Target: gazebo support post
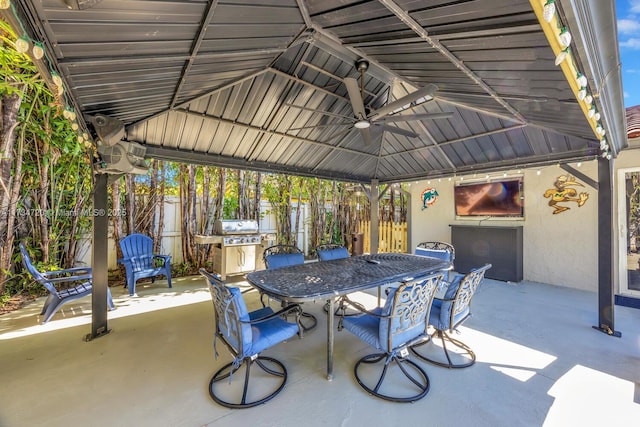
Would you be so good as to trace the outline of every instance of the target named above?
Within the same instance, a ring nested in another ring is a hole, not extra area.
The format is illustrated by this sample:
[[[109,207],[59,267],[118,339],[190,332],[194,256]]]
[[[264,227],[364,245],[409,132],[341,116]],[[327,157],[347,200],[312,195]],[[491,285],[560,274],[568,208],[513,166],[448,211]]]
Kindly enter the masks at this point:
[[[95,180],[93,198],[93,205],[92,266],[92,324],[91,333],[84,338],[88,341],[107,334],[110,332],[107,325],[107,300],[108,278],[108,194],[107,190],[108,184],[108,174],[95,174]]]
[[[613,250],[612,229],[613,225],[612,182],[612,162],[602,157],[598,157],[598,179],[599,183],[598,200],[598,325],[593,328],[612,336],[621,337],[621,333],[615,330],[614,325]]]

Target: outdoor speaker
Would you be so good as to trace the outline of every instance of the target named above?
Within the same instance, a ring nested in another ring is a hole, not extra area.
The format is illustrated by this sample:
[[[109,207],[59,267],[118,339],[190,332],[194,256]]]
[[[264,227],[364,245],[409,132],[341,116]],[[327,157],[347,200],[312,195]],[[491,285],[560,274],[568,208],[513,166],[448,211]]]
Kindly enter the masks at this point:
[[[102,145],[113,146],[119,142],[124,136],[125,132],[123,122],[117,119],[102,114],[98,114],[91,117],[90,120],[93,125],[99,140]]]

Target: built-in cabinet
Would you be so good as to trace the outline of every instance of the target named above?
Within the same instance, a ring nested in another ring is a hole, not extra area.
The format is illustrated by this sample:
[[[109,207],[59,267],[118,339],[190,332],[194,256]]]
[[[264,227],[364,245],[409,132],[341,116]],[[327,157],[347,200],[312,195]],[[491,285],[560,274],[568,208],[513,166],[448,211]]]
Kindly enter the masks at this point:
[[[523,280],[523,226],[506,227],[486,226],[451,225],[451,242],[455,249],[454,270],[465,274],[472,269],[488,263],[492,263],[492,268],[486,272],[485,277],[504,281],[519,282]]]

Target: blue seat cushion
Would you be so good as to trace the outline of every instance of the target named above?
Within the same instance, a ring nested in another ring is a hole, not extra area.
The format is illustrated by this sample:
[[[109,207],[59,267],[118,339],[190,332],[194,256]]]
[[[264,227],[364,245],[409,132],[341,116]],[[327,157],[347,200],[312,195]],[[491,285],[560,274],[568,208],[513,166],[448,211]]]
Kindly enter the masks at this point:
[[[401,346],[412,339],[419,336],[425,332],[425,326],[424,322],[419,322],[413,325],[409,324],[412,320],[399,315],[392,318],[382,318],[367,314],[358,316],[346,317],[343,320],[343,327],[373,347],[380,351],[389,352]],[[393,308],[394,298],[397,288],[390,288],[384,307],[371,310],[374,314],[380,316],[388,316]],[[389,336],[390,330],[394,334],[390,343]],[[409,293],[411,288],[404,288]]]
[[[431,257],[440,259],[446,261],[451,262],[451,254],[449,251],[443,250],[430,249],[422,248],[415,248],[415,255]]]
[[[342,319],[343,327],[368,344],[381,351],[385,350],[381,345],[379,338],[380,324],[381,319],[375,316],[363,314],[362,315],[345,317]],[[383,308],[379,307],[372,310],[376,315],[381,315],[383,311]]]
[[[317,254],[321,261],[325,261],[345,258],[349,258],[349,253],[345,247],[341,247],[337,248],[324,250],[319,250]]]
[[[470,315],[469,305],[461,312],[454,316],[453,324],[450,323],[450,316],[453,305],[453,301],[445,301],[438,299],[434,299],[431,308],[429,320],[429,324],[439,330],[447,330],[455,328],[458,325]]]
[[[240,289],[236,287],[229,287],[232,297],[231,303],[235,305],[235,308],[238,318],[242,322],[238,322],[242,332],[242,353],[238,357],[248,357],[257,354],[270,347],[290,338],[298,333],[298,325],[278,317],[263,322],[252,324],[247,322],[265,317],[273,313],[273,310],[269,307],[262,308],[249,313],[244,302]],[[234,348],[239,351],[239,346],[233,334],[228,334],[226,330],[221,330],[225,337]],[[234,319],[229,319],[230,328],[238,327],[232,324]],[[221,329],[223,328],[224,322],[222,322]]]
[[[298,324],[287,321],[280,317],[276,317],[269,320],[251,325],[252,335],[252,339],[250,351],[245,351],[245,356],[253,355],[293,337],[298,333]],[[258,319],[273,314],[273,310],[269,306],[261,309],[254,311],[249,314],[251,320]]]
[[[269,269],[279,268],[284,267],[295,265],[304,264],[304,253],[293,253],[291,254],[278,254],[268,255],[266,258],[267,264]]]

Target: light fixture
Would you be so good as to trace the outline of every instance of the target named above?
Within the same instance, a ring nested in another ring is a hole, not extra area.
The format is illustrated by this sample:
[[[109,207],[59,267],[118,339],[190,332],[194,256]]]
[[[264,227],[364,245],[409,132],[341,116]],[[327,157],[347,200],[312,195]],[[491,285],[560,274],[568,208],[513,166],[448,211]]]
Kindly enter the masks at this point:
[[[560,43],[565,47],[567,47],[571,44],[572,38],[571,34],[570,33],[566,27],[562,27],[559,36]]]
[[[584,100],[587,94],[587,92],[586,87],[581,87],[579,91],[578,92],[578,98],[580,101]]]
[[[568,47],[564,49],[556,56],[555,63],[556,66],[560,65],[566,58],[568,55],[570,51],[570,48]]]
[[[44,48],[42,43],[40,42],[35,42],[34,45],[33,50],[32,50],[34,58],[38,60],[42,58],[44,55]]]
[[[18,38],[15,43],[15,47],[17,52],[22,54],[26,53],[29,49],[29,45],[30,45],[28,38],[25,36],[21,36],[23,37]]]
[[[357,120],[359,121],[355,122],[354,127],[358,128],[359,129],[366,129],[370,127],[370,122],[367,120]]]
[[[576,78],[576,80],[579,86],[582,87],[586,87],[588,83],[586,76],[580,72],[578,72]]]
[[[544,20],[548,23],[550,23],[552,19],[555,15],[555,0],[548,0],[545,4],[543,10],[543,16]]]
[[[9,9],[11,5],[11,1],[9,0],[0,0],[0,9]]]
[[[537,175],[540,175],[541,174],[541,170],[539,168],[536,172]]]
[[[82,10],[88,9],[94,6],[102,1],[103,0],[63,0],[69,9]]]
[[[505,172],[503,173],[503,177],[507,178],[505,177],[507,177],[507,173]]]
[[[577,166],[579,169],[582,165],[582,163],[580,162],[579,163],[578,161]]]
[[[51,74],[52,79],[54,84],[59,87],[62,87],[63,84],[62,79],[58,73],[54,71]]]

